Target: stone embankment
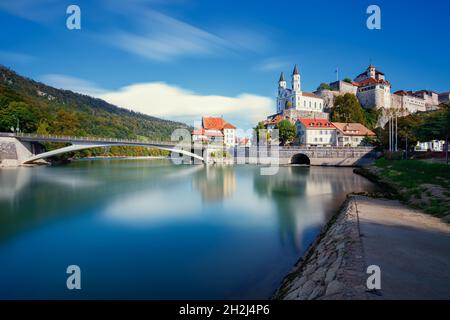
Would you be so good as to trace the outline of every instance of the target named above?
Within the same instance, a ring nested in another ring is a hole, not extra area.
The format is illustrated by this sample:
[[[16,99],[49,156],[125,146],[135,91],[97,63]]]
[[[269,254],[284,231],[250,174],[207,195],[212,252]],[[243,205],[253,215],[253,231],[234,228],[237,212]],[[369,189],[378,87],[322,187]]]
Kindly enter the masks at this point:
[[[368,299],[365,286],[366,280],[364,255],[360,235],[357,208],[357,203],[350,195],[339,212],[324,228],[321,234],[309,248],[302,259],[298,262],[294,269],[284,280],[281,286],[274,294],[273,299],[297,300],[333,299]]]

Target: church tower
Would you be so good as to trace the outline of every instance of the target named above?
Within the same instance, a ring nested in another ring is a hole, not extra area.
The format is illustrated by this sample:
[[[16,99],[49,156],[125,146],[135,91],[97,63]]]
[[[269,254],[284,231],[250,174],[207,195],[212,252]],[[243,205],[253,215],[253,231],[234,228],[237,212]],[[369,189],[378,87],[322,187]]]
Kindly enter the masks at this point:
[[[281,94],[282,91],[286,89],[287,85],[287,82],[285,81],[283,72],[281,72],[279,80],[279,93]]]
[[[298,69],[297,64],[295,64],[292,76],[292,90],[295,92],[299,92],[301,89],[300,79],[300,75]]]

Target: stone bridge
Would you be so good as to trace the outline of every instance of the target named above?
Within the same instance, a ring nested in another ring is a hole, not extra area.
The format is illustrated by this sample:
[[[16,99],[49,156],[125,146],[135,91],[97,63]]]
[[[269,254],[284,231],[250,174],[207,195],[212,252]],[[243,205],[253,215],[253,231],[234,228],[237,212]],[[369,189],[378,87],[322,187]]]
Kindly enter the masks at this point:
[[[285,165],[288,164],[311,165],[322,166],[360,166],[368,164],[377,158],[378,154],[375,152],[373,147],[357,147],[353,148],[349,147],[308,147],[295,146],[291,147],[279,147],[278,150],[259,150],[251,148],[245,152],[247,160],[246,163],[253,163],[264,164],[269,162],[274,163],[278,157],[279,164]],[[237,151],[236,154],[245,154],[241,151]]]

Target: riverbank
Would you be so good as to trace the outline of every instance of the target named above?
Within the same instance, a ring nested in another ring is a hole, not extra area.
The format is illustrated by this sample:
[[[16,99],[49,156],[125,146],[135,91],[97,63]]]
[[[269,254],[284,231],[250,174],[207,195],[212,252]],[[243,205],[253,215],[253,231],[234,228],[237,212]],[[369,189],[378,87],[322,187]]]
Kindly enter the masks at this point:
[[[336,299],[345,300],[386,299],[450,299],[450,254],[450,226],[439,219],[407,207],[396,200],[355,195],[350,195],[342,208],[327,226],[285,280],[272,298],[277,299],[291,300]],[[370,265],[378,265],[381,271],[381,290],[370,293],[366,290],[366,268]]]
[[[439,163],[435,163],[419,160],[395,160],[391,161],[381,158],[372,165],[355,169],[354,172],[364,176],[370,180],[382,186],[384,190],[389,191],[392,195],[413,208],[420,209],[449,223],[450,223],[450,166]]]
[[[275,292],[273,299],[293,300],[340,299],[368,299],[364,286],[365,280],[365,266],[357,216],[356,203],[353,197],[349,196],[337,214],[333,217],[296,265],[293,270],[284,280],[279,289]]]

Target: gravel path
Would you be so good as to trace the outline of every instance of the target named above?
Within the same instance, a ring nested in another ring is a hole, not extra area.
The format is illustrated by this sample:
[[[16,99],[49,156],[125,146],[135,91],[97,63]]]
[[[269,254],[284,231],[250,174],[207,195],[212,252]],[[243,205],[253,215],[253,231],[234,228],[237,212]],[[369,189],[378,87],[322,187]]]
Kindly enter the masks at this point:
[[[273,299],[300,300],[329,299],[450,299],[450,226],[438,219],[408,208],[396,201],[355,195],[349,197],[339,214],[328,225],[287,277],[274,295]],[[366,283],[367,277],[366,270],[368,265],[378,265],[381,270],[381,289],[376,294],[367,292]]]

